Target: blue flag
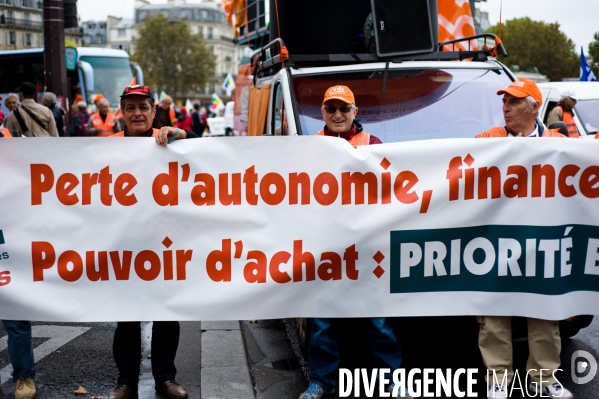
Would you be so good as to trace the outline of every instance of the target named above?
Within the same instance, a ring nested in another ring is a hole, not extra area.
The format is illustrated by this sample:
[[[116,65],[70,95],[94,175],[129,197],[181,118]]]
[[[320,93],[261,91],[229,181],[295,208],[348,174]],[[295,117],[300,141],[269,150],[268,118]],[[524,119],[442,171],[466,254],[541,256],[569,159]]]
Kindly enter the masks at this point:
[[[591,81],[596,82],[597,80],[592,71],[586,60],[585,55],[584,57],[583,47],[581,46],[580,68],[580,81]]]

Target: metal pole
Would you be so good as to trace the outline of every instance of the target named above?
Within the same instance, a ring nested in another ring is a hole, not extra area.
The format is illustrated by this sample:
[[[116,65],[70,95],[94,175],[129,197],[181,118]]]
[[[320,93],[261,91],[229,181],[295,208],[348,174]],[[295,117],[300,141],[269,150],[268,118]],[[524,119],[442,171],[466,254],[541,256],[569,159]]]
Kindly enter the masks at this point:
[[[43,0],[44,32],[44,54],[45,80],[46,90],[51,92],[66,99],[68,97],[67,78],[65,59],[64,9],[62,0]]]

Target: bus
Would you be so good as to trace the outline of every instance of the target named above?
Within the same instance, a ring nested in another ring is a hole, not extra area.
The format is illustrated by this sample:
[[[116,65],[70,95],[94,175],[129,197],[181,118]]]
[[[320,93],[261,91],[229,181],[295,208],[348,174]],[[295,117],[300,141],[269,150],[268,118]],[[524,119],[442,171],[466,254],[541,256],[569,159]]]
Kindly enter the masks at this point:
[[[62,100],[62,106],[66,109],[75,99],[79,93],[93,110],[93,97],[100,93],[109,100],[111,107],[116,108],[120,99],[120,95],[125,87],[131,84],[135,76],[137,84],[143,84],[143,73],[140,67],[135,63],[130,61],[129,54],[122,50],[85,47],[78,47],[77,52],[77,64],[75,70],[67,72],[67,95]],[[5,98],[8,93],[14,92],[21,82],[27,81],[36,85],[39,103],[45,90],[44,69],[44,48],[23,50],[0,51],[0,96]],[[2,111],[7,112],[2,101]]]

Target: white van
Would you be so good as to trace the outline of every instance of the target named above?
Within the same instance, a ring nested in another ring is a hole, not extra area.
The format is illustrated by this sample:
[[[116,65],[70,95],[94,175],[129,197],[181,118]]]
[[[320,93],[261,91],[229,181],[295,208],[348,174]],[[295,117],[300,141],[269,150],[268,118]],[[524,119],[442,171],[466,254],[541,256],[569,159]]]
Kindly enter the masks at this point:
[[[581,136],[581,138],[593,138],[599,129],[599,82],[548,82],[537,84],[543,96],[543,103],[539,112],[539,116],[546,125],[549,113],[558,103],[560,99],[561,93],[567,90],[571,90],[575,92],[577,97],[577,103],[574,109],[575,114],[574,118]]]
[[[235,104],[234,101],[231,101],[226,104],[225,108],[224,119],[224,123],[225,135],[228,136],[233,136],[234,134],[234,108]]]
[[[234,116],[234,103],[235,102],[231,101],[226,104],[224,111],[224,115],[211,118],[207,119],[210,133],[203,135],[212,137],[215,136],[233,136]]]

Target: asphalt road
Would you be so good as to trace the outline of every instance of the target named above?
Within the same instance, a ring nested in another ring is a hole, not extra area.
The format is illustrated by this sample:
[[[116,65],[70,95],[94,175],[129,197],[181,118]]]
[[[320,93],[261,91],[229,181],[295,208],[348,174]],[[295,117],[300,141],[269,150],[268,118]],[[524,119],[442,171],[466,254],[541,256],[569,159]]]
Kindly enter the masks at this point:
[[[40,399],[89,398],[93,396],[105,397],[116,382],[117,371],[112,356],[112,340],[116,323],[34,323],[34,345],[36,352],[37,385]],[[301,356],[291,320],[264,320],[256,322],[241,322],[241,331],[254,390],[253,395],[245,394],[241,397],[229,396],[225,399],[296,399],[307,385],[305,360]],[[478,398],[485,398],[484,371],[476,342],[476,330],[471,318],[453,319],[430,320],[394,319],[394,327],[403,349],[404,368],[479,368]],[[584,350],[599,359],[599,321],[596,317],[593,324],[572,339],[564,341],[561,358],[564,371],[557,376],[575,395],[577,399],[599,399],[599,374],[589,384],[577,385],[571,379],[571,357],[576,350]],[[181,341],[177,357],[178,379],[190,392],[190,398],[201,398],[201,368],[208,365],[200,365],[202,331],[198,322],[182,324]],[[352,369],[370,366],[371,360],[364,327],[352,320],[341,320],[340,347],[343,367]],[[0,394],[0,399],[13,398],[14,385],[7,377],[6,369],[9,365],[7,349],[1,345],[6,334],[0,323],[0,372],[4,394]],[[149,350],[144,348],[140,393],[140,399],[160,398],[154,393],[148,360]],[[523,373],[528,352],[526,340],[518,340],[514,343],[516,368]],[[89,394],[79,396],[72,392],[82,386]],[[144,337],[147,346],[150,324],[145,324]],[[222,383],[228,383],[224,377]]]

